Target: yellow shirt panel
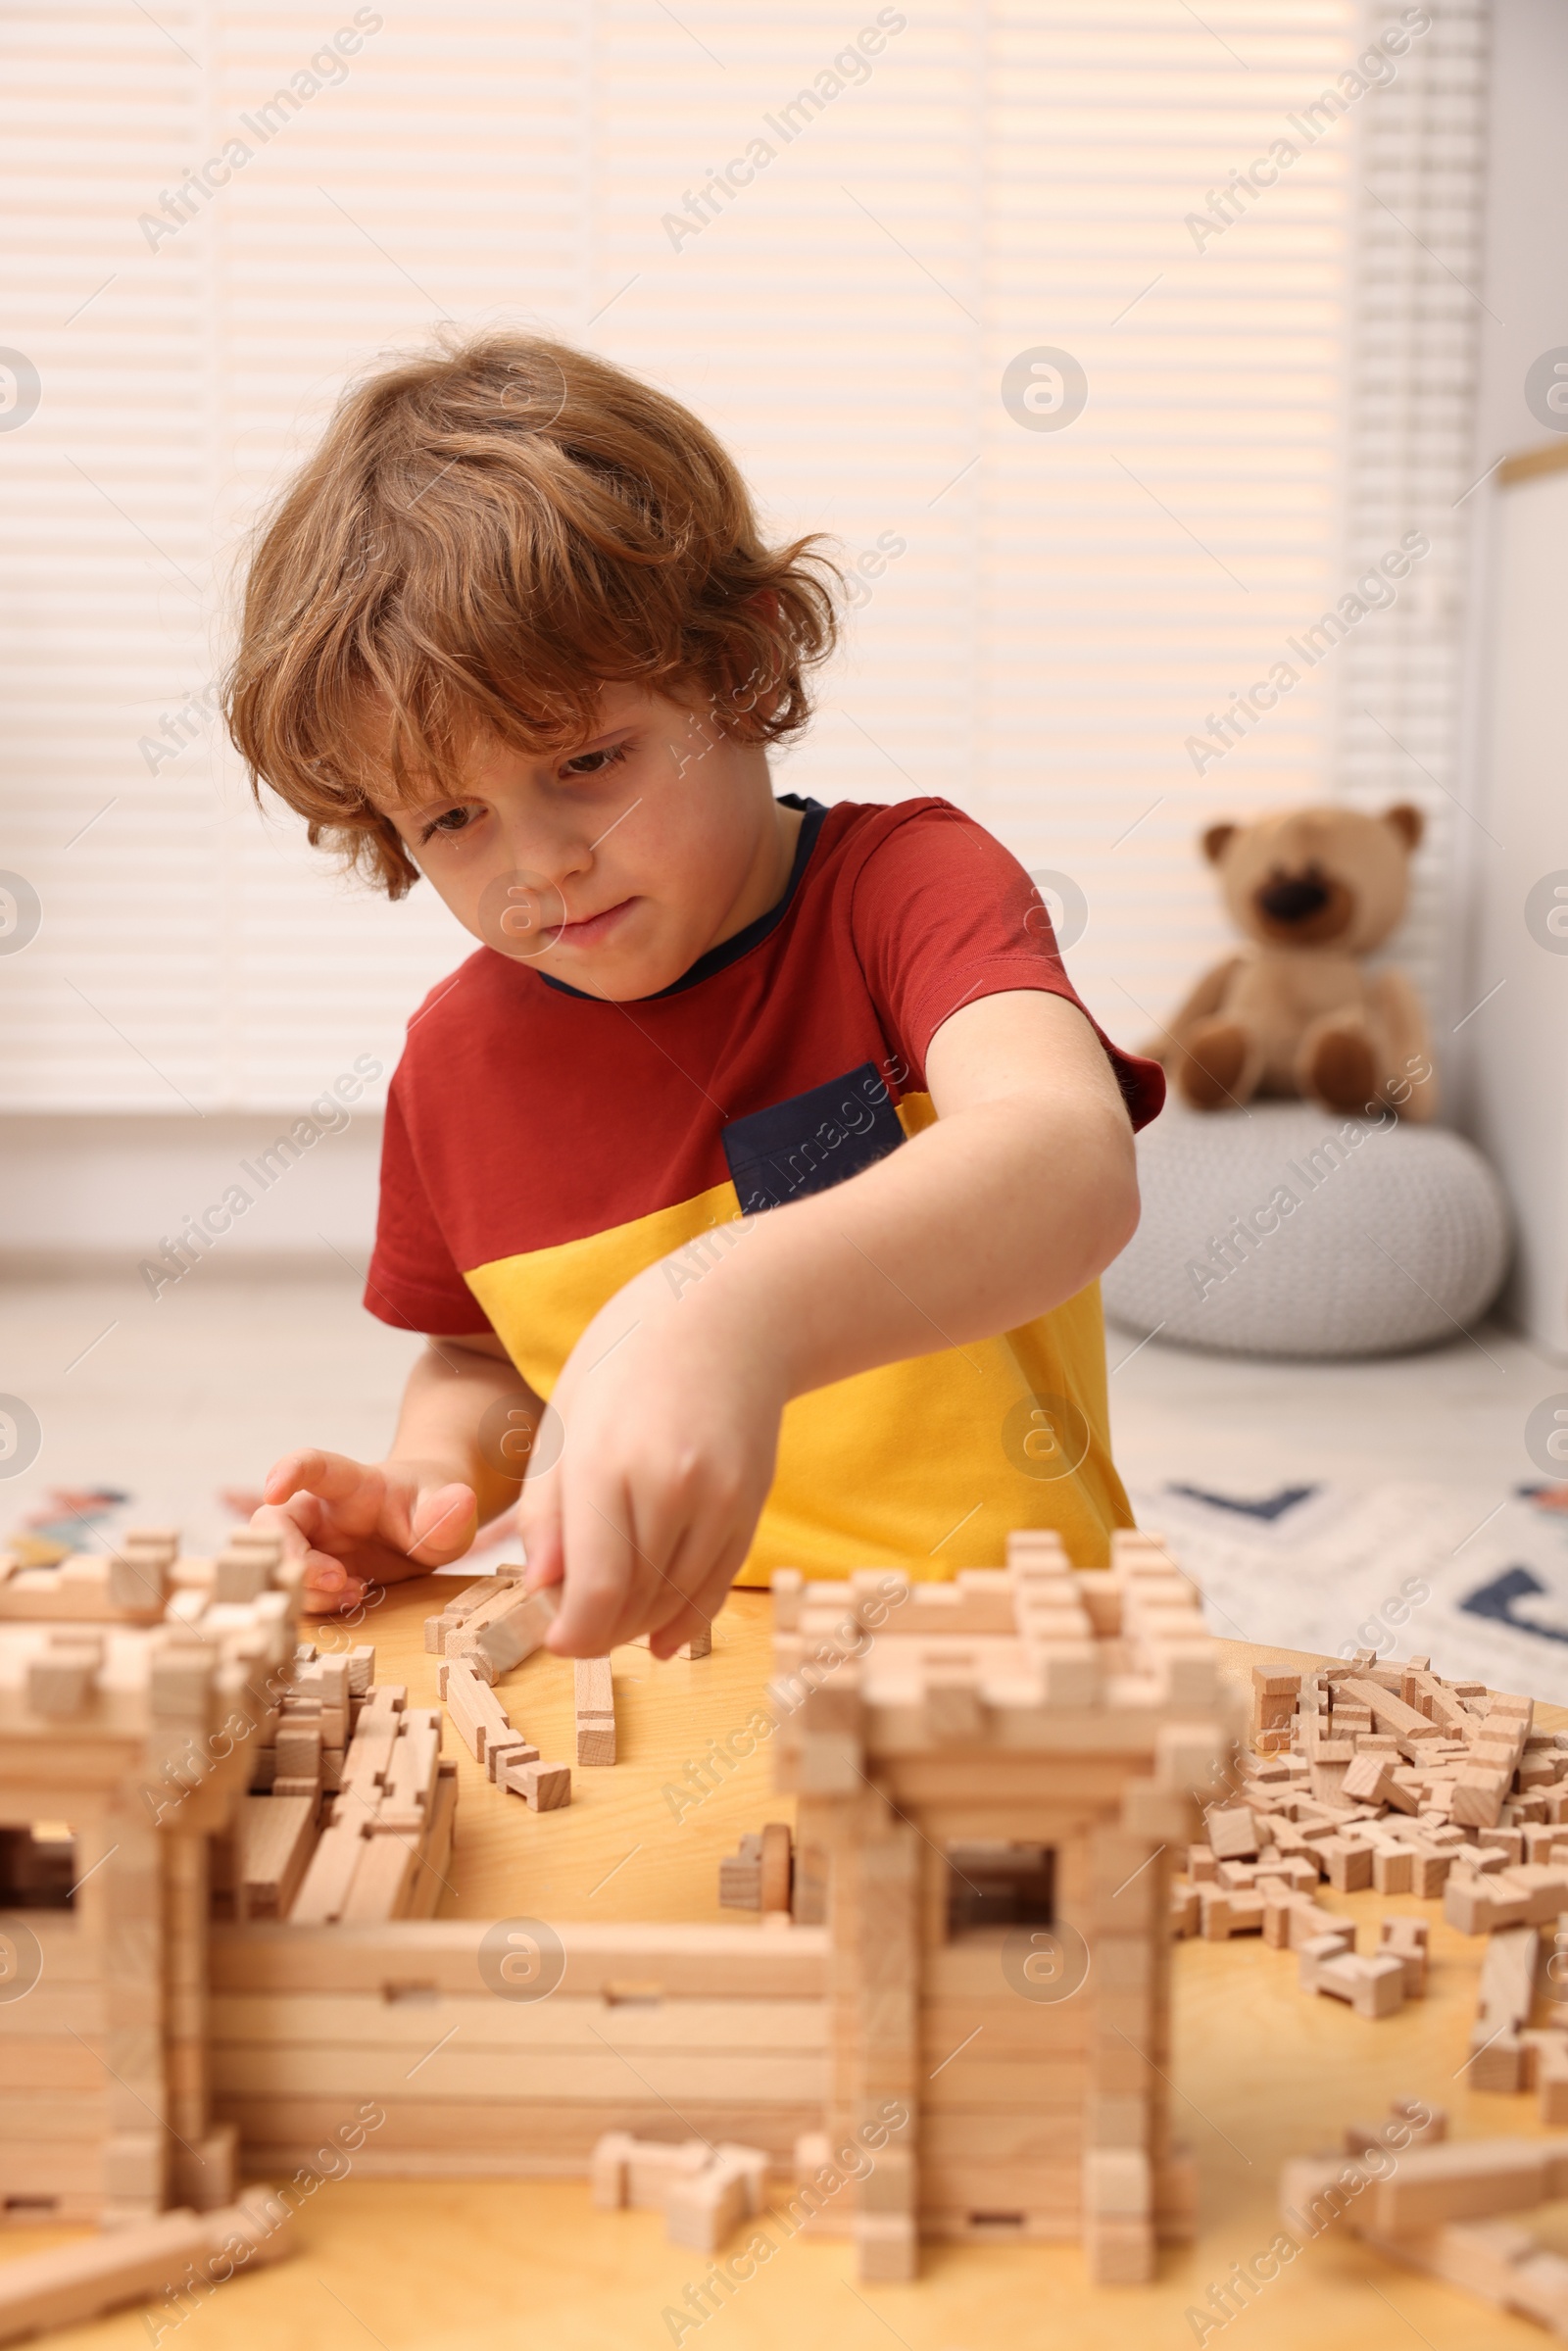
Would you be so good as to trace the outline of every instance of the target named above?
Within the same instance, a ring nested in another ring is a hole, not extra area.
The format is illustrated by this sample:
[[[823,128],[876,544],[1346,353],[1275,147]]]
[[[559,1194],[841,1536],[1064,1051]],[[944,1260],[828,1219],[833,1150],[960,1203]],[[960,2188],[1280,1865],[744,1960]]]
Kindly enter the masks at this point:
[[[1132,1524],[1130,1507],[1110,1456],[1103,1338],[1098,1283],[1013,1332],[873,1369],[790,1401],[783,1415],[774,1482],[738,1583],[764,1586],[776,1566],[832,1579],[859,1567],[898,1566],[916,1579],[949,1580],[962,1567],[1000,1565],[1011,1529],[1054,1527],[1077,1566],[1104,1565],[1111,1529]],[[548,1399],[577,1338],[596,1312],[635,1274],[741,1213],[732,1182],[609,1231],[474,1268],[465,1277],[526,1382]],[[906,1133],[917,1133],[935,1118],[928,1095],[899,1105]]]

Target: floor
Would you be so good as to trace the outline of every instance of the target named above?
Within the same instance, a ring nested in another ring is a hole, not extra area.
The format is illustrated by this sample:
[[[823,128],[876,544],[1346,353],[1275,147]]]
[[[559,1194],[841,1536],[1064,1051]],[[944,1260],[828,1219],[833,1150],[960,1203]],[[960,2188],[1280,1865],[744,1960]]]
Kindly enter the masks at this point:
[[[1568,1373],[1511,1331],[1486,1325],[1438,1348],[1399,1356],[1332,1363],[1256,1360],[1137,1341],[1113,1328],[1107,1335],[1114,1445],[1125,1478],[1143,1487],[1170,1478],[1189,1478],[1242,1492],[1265,1490],[1284,1479],[1305,1477],[1360,1483],[1392,1479],[1511,1483],[1538,1474],[1523,1445],[1526,1417],[1543,1396],[1568,1385]]]
[[[305,1441],[371,1459],[386,1445],[405,1371],[418,1346],[363,1311],[358,1278],[347,1262],[321,1274],[230,1272],[205,1262],[154,1300],[128,1262],[123,1272],[0,1286],[5,1386],[37,1415],[37,1457],[0,1463],[11,1484],[0,1499],[0,1537],[57,1488],[107,1483],[132,1494],[136,1518],[181,1524],[197,1548],[228,1523],[219,1491],[256,1488],[277,1453]],[[1108,1333],[1113,1438],[1126,1482],[1144,1494],[1182,1478],[1241,1494],[1269,1492],[1287,1480],[1461,1482],[1504,1492],[1534,1471],[1522,1440],[1529,1411],[1568,1376],[1512,1333],[1489,1326],[1431,1352],[1347,1364],[1271,1362],[1213,1355]]]

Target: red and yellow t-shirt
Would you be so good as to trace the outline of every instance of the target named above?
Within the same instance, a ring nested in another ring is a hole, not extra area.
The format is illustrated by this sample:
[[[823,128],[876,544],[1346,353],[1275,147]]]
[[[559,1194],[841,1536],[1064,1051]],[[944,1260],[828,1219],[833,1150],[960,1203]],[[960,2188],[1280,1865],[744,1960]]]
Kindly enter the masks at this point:
[[[439,1336],[496,1331],[528,1385],[547,1399],[580,1332],[624,1282],[717,1225],[827,1188],[870,1164],[934,1120],[923,1061],[932,1035],[958,1005],[986,994],[1036,988],[1076,1001],[1029,875],[982,827],[940,799],[826,808],[790,799],[805,811],[788,890],[778,905],[652,999],[607,1003],[484,947],[439,986],[415,1016],[389,1095],[378,1232],[365,1303],[385,1321]],[[890,1565],[932,1580],[1002,1560],[1010,1529],[1054,1525],[1079,1566],[1104,1563],[1110,1530],[1132,1519],[1109,1450],[1100,1290],[1097,1285],[1013,1331],[871,1370],[791,1401],[784,1414],[774,1483],[740,1581],[761,1585],[779,1565],[820,1577]],[[1163,1099],[1162,1072],[1106,1045],[1137,1126],[1153,1117]]]

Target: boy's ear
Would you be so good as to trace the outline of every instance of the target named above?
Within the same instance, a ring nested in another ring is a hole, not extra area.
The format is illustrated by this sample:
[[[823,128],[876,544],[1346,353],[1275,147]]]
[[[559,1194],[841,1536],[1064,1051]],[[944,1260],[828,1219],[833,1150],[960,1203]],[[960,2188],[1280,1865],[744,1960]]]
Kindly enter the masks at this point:
[[[1200,845],[1205,857],[1212,865],[1220,862],[1229,844],[1239,828],[1235,822],[1227,821],[1212,825],[1206,829],[1200,837]]]

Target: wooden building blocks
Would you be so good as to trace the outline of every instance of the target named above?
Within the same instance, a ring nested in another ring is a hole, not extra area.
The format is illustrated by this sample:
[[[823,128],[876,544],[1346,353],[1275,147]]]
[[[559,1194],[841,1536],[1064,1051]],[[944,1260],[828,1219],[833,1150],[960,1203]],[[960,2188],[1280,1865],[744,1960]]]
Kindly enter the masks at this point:
[[[791,1913],[794,1882],[793,1838],[787,1823],[768,1823],[761,1832],[743,1837],[737,1852],[720,1863],[718,1899],[720,1906],[775,1914]]]
[[[1381,1922],[1378,1950],[1380,1955],[1393,1954],[1399,1959],[1404,1971],[1403,1992],[1406,1999],[1423,1997],[1426,1993],[1430,1941],[1430,1928],[1427,1921],[1404,1918],[1386,1918]]]
[[[368,1925],[216,1927],[212,1930],[210,2055],[218,2112],[241,2133],[249,2167],[280,2179],[303,2163],[361,2099],[375,2098],[385,2118],[355,2158],[356,2175],[368,2179],[589,2178],[595,2146],[608,2131],[666,2142],[671,2131],[761,2150],[774,2179],[788,2180],[799,2134],[821,2128],[830,2082],[827,1930],[787,1925],[763,1934],[755,1922],[691,1925],[559,1922],[556,1965],[539,1977],[523,1966],[518,1985],[497,1970],[494,1926],[481,1919],[402,1920]],[[556,1985],[544,1999],[530,1996],[537,1983]]]
[[[532,1811],[547,1811],[565,1807],[571,1800],[571,1775],[569,1766],[540,1760],[522,1761],[505,1755],[498,1767],[498,1784],[510,1792],[522,1796]]]
[[[591,2198],[599,2209],[664,2209],[670,2186],[676,2180],[701,2171],[711,2161],[712,2148],[703,2139],[642,2141],[628,2131],[605,2132],[593,2149],[590,2176]]]
[[[1309,1673],[1253,1672],[1252,1750],[1240,1756],[1233,1792],[1207,1809],[1205,1841],[1191,1845],[1169,1897],[1172,1933],[1219,1940],[1259,1928],[1264,1944],[1301,1952],[1300,1984],[1344,1999],[1364,2016],[1388,2015],[1424,1990],[1428,1933],[1423,1922],[1386,1920],[1378,1950],[1364,1955],[1321,1941],[1346,1923],[1310,1899],[1320,1878],[1344,1895],[1365,1890],[1442,1899],[1446,1924],[1474,1935],[1543,1927],[1568,1910],[1568,1736],[1534,1733],[1531,1702],[1433,1675],[1428,1657],[1382,1665],[1368,1651]],[[1544,2115],[1568,2114],[1568,2009],[1550,2033],[1527,2032],[1528,2004],[1513,2024],[1479,2018],[1471,2051],[1475,2087],[1519,2088],[1541,2080]],[[1261,1920],[1248,1894],[1263,1897]]]
[[[643,2141],[624,2131],[608,2132],[594,2147],[591,2176],[594,2202],[606,2210],[626,2206],[664,2211],[668,2241],[705,2253],[716,2252],[741,2221],[762,2210],[769,2160],[766,2151],[735,2143]]]
[[[127,1537],[119,1552],[72,1554],[54,1568],[24,1568],[11,1558],[0,1559],[0,1623],[156,1624],[163,1619],[166,1605],[169,1559],[163,1542],[142,1545]]]
[[[766,1823],[761,1834],[760,1861],[760,1909],[765,1915],[787,1915],[791,1912],[793,1884],[793,1841],[788,1824]]]
[[[481,1674],[477,1657],[471,1653],[443,1657],[437,1669],[439,1690],[455,1727],[491,1781],[503,1791],[520,1794],[532,1810],[554,1810],[569,1805],[571,1787],[569,1767],[541,1760],[539,1749],[515,1729],[490,1682]]]
[[[547,2000],[486,1939],[520,1923],[434,1919],[452,1836],[458,1766],[441,1758],[441,1712],[375,1679],[371,1650],[330,1653],[294,1641],[294,1589],[274,1556],[239,1540],[211,1561],[182,1560],[167,1541],[122,1545],[139,1580],[68,1579],[75,1612],[51,1620],[24,1582],[0,1614],[0,1788],[35,1795],[39,1755],[79,1760],[114,1736],[92,1823],[58,1794],[24,1817],[73,1822],[70,1886],[119,1839],[82,1890],[73,1928],[99,1905],[101,1938],[53,1936],[45,1964],[83,1967],[105,2033],[159,2015],[146,2068],[95,2086],[89,2128],[0,2157],[0,2179],[57,2183],[57,2218],[132,2220],[198,2197],[189,2162],[146,2115],[167,2116],[230,2199],[237,2144],[252,2166],[302,2162],[349,2095],[380,2099],[387,2121],[360,2159],[368,2177],[586,2175],[623,2139],[617,2199],[638,2202],[660,2165],[675,2241],[710,2251],[818,2136],[839,2148],[893,2114],[863,2177],[846,2179],[812,2225],[853,2237],[862,2278],[909,2277],[922,2239],[1081,2241],[1096,2278],[1136,2281],[1192,2222],[1193,2174],[1169,2112],[1170,1929],[1289,1950],[1313,1987],[1373,2018],[1424,1988],[1426,1922],[1386,1919],[1375,1950],[1313,1898],[1319,1886],[1451,1898],[1455,1923],[1536,1933],[1568,1905],[1568,1747],[1534,1730],[1528,1705],[1368,1655],[1310,1674],[1263,1676],[1254,1748],[1233,1763],[1233,1704],[1193,1591],[1153,1538],[1118,1535],[1108,1569],[1075,1573],[1052,1535],[1014,1537],[1005,1567],[928,1585],[868,1571],[836,1584],[777,1578],[773,1690],[779,1786],[798,1799],[797,1828],[763,1827],[722,1865],[721,1899],[757,1917],[718,1927],[552,1925],[539,1935]],[[570,1800],[571,1769],[546,1761],[514,1722],[499,1679],[540,1645],[555,1603],[511,1573],[482,1579],[428,1620],[426,1645],[449,1718],[495,1788],[544,1811]],[[1534,2032],[1496,1942],[1485,2012],[1549,2117],[1568,2102],[1568,2016]],[[614,1724],[608,1659],[574,1666],[581,1766],[601,1759]],[[251,1683],[262,1689],[251,1733],[214,1769],[191,1753]],[[58,1859],[33,1835],[8,1865],[15,1887],[54,1884]],[[153,1944],[120,1985],[101,1964],[106,1938],[130,1948],[150,1919]],[[701,2160],[668,2177],[671,2107],[700,2134]],[[170,1798],[163,1816],[134,1817],[148,1773]],[[1504,1776],[1484,1806],[1463,1794],[1467,1771]],[[25,2002],[0,2003],[0,2041],[25,2028]]]
[[[504,1564],[487,1576],[447,1599],[442,1609],[424,1620],[424,1644],[427,1652],[440,1656],[447,1655],[446,1641],[448,1634],[457,1631],[483,1603],[494,1599],[507,1588],[519,1586],[525,1571],[523,1563]]]
[[[514,1743],[517,1738],[506,1709],[489,1683],[480,1679],[465,1659],[443,1659],[437,1670],[438,1690],[454,1727],[478,1762],[485,1763],[489,1749],[499,1741]]]
[[[235,2204],[200,2212],[179,2208],[80,2241],[0,2263],[0,2344],[18,2341],[46,2329],[85,2322],[128,2303],[166,2294],[189,2293],[191,2276],[224,2281],[243,2267],[273,2262],[293,2251],[293,2212],[287,2204],[252,2190]]]
[[[1216,1862],[1257,1858],[1259,1847],[1258,1832],[1252,1811],[1245,1805],[1211,1807],[1205,1817],[1208,1846]]]
[[[1467,2067],[1471,2085],[1477,2089],[1512,2092],[1524,2087],[1524,2050],[1520,2035],[1529,2021],[1535,1997],[1540,1936],[1534,1925],[1522,1924],[1496,1929],[1489,1937],[1482,1972]]]
[[[318,1797],[281,1795],[274,1792],[242,1797],[233,1834],[233,1916],[241,1922],[287,1917],[316,1843]]]
[[[574,1660],[576,1760],[579,1766],[612,1766],[616,1758],[616,1734],[611,1658],[607,1657]]]
[[[0,1561],[0,1804],[6,1876],[0,1901],[13,1975],[69,1989],[73,2037],[48,2029],[50,1993],[33,2000],[29,1983],[0,2004],[0,2080],[9,2075],[8,2051],[25,2044],[31,2119],[0,2138],[0,2198],[38,2219],[122,2225],[154,2220],[172,2200],[213,2211],[234,2200],[235,2134],[213,2118],[209,2092],[206,1989],[212,1843],[229,1836],[262,1739],[276,1728],[279,1690],[290,1682],[300,1567],[283,1561],[275,1541],[252,1547],[245,1582],[252,1596],[215,1600],[216,1563],[179,1578],[173,1539],[152,1530],[122,1539],[115,1557],[48,1571],[50,1590]],[[246,1832],[244,1865],[258,1905],[297,1868],[298,1811],[264,1859]]]
[[[1358,2016],[1373,2020],[1396,2013],[1404,2001],[1405,1969],[1402,1959],[1393,1952],[1362,1956],[1353,1951],[1353,1929],[1331,1930],[1303,1943],[1298,1954],[1301,1987],[1347,2001]]]
[[[711,1653],[712,1642],[711,1626],[702,1627],[673,1652],[673,1657],[684,1660],[703,1659]],[[634,1637],[630,1645],[645,1647],[650,1647],[650,1638],[646,1633]]]
[[[761,1908],[761,1837],[760,1832],[744,1835],[735,1853],[724,1857],[720,1862],[717,1896],[720,1907],[758,1911]]]
[[[1338,2219],[1386,2258],[1440,2278],[1497,2307],[1532,2319],[1560,2336],[1568,2336],[1568,2260],[1542,2247],[1532,2230],[1512,2216],[1568,2193],[1568,2138],[1448,2140],[1385,2127],[1378,2134],[1349,2131],[1344,2154],[1298,2159],[1285,2166],[1281,2185],[1282,2218],[1289,2229],[1315,2232]],[[1363,2169],[1362,2160],[1377,2144],[1380,2160],[1375,2169]],[[1390,2145],[1400,2150],[1391,2165],[1383,2152]],[[1395,2126],[1405,2119],[1396,2108]]]
[[[456,1765],[441,1762],[439,1710],[408,1708],[401,1686],[369,1691],[345,1757],[342,1785],[289,1917],[303,1925],[430,1915],[439,1899],[452,1841],[457,1791]]]
[[[870,1574],[837,1586],[775,1576],[775,1694],[785,1709],[778,1737],[779,1785],[798,1792],[795,1879],[826,1883],[836,1965],[829,1984],[834,2070],[825,2122],[836,2146],[888,2102],[906,2116],[894,2148],[834,2201],[834,2225],[855,2237],[862,2276],[911,2276],[921,2235],[993,2241],[1002,2226],[1018,2241],[1081,2237],[1094,2275],[1106,2281],[1149,2277],[1158,2237],[1181,2230],[1191,2176],[1171,2133],[1168,2107],[1168,1850],[1193,1835],[1196,1788],[1212,1786],[1229,1738],[1229,1705],[1195,1592],[1154,1539],[1118,1534],[1109,1570],[1074,1573],[1054,1534],[1013,1536],[1006,1567],[929,1586]],[[1227,1850],[1246,1851],[1246,1823],[1223,1824]],[[1051,2128],[1029,2123],[1050,2088]]]
[[[481,1680],[493,1684],[540,1647],[559,1605],[555,1592],[548,1588],[526,1595],[519,1582],[508,1579],[465,1614],[460,1622],[445,1631],[443,1651],[448,1658],[465,1660]]]

